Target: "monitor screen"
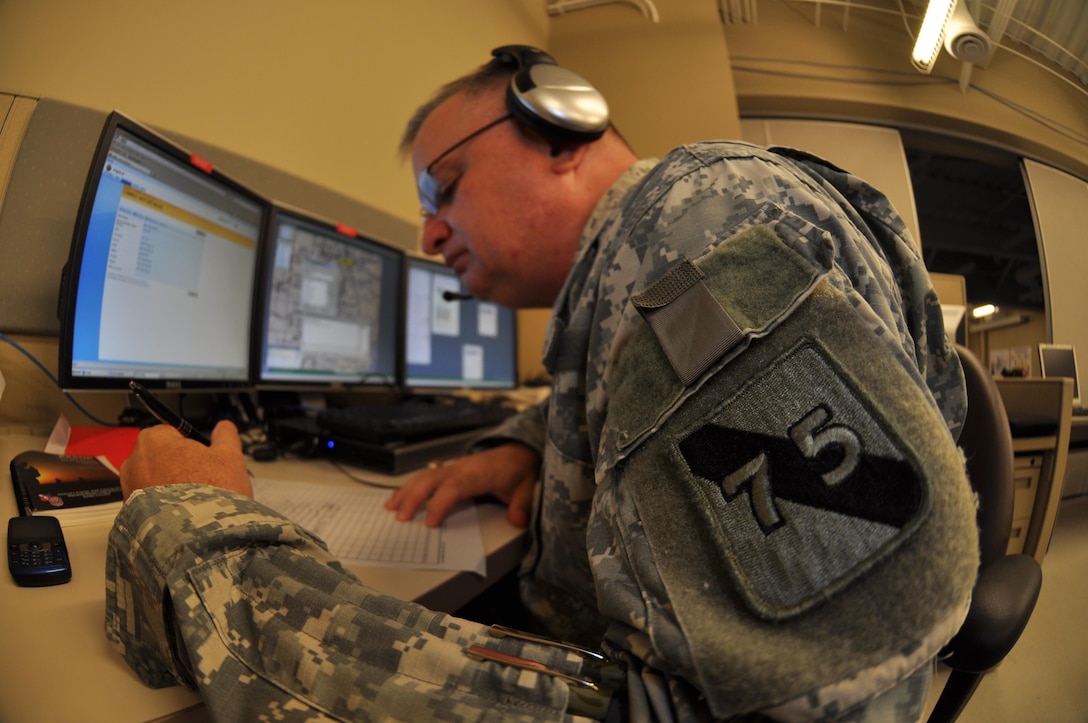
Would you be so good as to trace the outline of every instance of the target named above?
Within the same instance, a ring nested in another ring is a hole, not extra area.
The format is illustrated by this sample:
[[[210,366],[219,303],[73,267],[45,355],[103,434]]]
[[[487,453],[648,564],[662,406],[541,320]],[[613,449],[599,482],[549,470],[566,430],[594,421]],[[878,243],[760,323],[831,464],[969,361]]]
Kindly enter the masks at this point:
[[[403,252],[362,237],[352,229],[294,209],[275,207],[269,217],[258,328],[254,349],[259,352],[257,379],[258,385],[396,385],[399,359],[398,327],[400,313]]]
[[[68,262],[63,275],[59,309],[61,329],[59,368],[61,387],[75,389],[125,389],[132,378],[150,387],[214,389],[249,386],[251,323],[259,245],[269,204],[264,199],[212,167],[210,163],[115,111],[107,119],[84,190]]]
[[[517,385],[517,360],[516,315],[514,311],[494,303],[467,298],[455,271],[432,260],[408,257],[406,264],[405,385],[414,388],[443,387],[474,389],[510,389]]]
[[[1073,395],[1075,404],[1080,404],[1079,382],[1077,372],[1077,366],[1074,346],[1066,344],[1040,344],[1039,349],[1041,369],[1041,374],[1044,378],[1051,377],[1068,377],[1073,379],[1074,385]]]

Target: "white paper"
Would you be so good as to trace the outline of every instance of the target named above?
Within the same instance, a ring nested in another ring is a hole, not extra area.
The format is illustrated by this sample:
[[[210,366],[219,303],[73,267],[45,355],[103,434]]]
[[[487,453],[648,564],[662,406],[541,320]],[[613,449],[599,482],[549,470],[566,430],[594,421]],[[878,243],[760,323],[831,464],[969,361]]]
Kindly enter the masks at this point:
[[[424,525],[422,511],[413,521],[403,522],[396,520],[394,513],[383,508],[391,490],[365,487],[346,487],[260,478],[252,481],[256,499],[324,540],[332,554],[342,561],[372,566],[476,572],[483,577],[486,573],[486,555],[475,506],[467,505],[450,514],[439,528],[429,528]]]
[[[71,436],[71,424],[62,413],[58,418],[50,435],[46,443],[44,451],[51,454],[62,455],[66,454],[66,450]]]
[[[941,304],[942,314],[946,333],[949,338],[954,340],[960,324],[965,315],[966,310],[966,306],[950,304]]]
[[[408,286],[409,297],[407,307],[408,318],[405,331],[408,337],[406,348],[407,360],[408,364],[428,365],[432,364],[431,327],[431,309],[432,305],[430,272],[414,268],[409,271],[411,277]]]
[[[499,308],[496,304],[484,302],[479,302],[478,306],[477,321],[477,331],[480,336],[486,338],[494,338],[498,336],[499,332]]]
[[[475,380],[483,379],[484,375],[484,350],[482,346],[473,344],[465,344],[462,348],[462,375],[464,379]]]
[[[446,301],[442,294],[449,292],[455,294],[460,293],[460,283],[458,279],[439,274],[436,274],[433,281],[431,303],[431,333],[438,336],[456,337],[460,335],[460,304],[456,301]]]

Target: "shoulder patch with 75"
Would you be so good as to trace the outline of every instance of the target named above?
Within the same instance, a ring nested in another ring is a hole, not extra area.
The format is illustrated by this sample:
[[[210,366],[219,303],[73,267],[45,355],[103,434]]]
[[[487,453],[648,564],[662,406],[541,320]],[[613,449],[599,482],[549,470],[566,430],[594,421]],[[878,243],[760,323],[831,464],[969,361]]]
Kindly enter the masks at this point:
[[[895,548],[925,519],[930,501],[926,480],[911,452],[834,369],[834,363],[819,345],[804,339],[741,388],[713,417],[682,433],[673,441],[680,468],[687,471],[712,508],[710,517],[717,522],[716,536],[726,563],[749,607],[765,618],[778,619],[802,612],[854,579]]]

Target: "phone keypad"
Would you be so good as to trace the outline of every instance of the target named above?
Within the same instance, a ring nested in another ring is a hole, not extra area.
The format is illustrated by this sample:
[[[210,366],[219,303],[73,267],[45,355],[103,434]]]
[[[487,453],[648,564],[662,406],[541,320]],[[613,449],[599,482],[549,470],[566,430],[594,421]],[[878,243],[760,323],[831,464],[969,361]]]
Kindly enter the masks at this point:
[[[61,543],[36,541],[28,543],[10,545],[10,560],[19,566],[36,567],[49,567],[65,565],[67,558],[65,545]]]

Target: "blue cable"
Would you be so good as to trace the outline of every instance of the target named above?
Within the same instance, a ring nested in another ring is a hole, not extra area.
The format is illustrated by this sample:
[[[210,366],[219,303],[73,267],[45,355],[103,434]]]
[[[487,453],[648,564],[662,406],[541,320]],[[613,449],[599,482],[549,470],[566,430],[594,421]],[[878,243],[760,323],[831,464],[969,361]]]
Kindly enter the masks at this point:
[[[79,411],[97,424],[109,427],[114,427],[119,425],[102,420],[97,417],[86,409],[67,392],[61,389],[59,380],[53,375],[51,371],[47,368],[28,351],[15,341],[0,331],[0,340],[9,344],[21,353],[43,372],[61,392]]]

